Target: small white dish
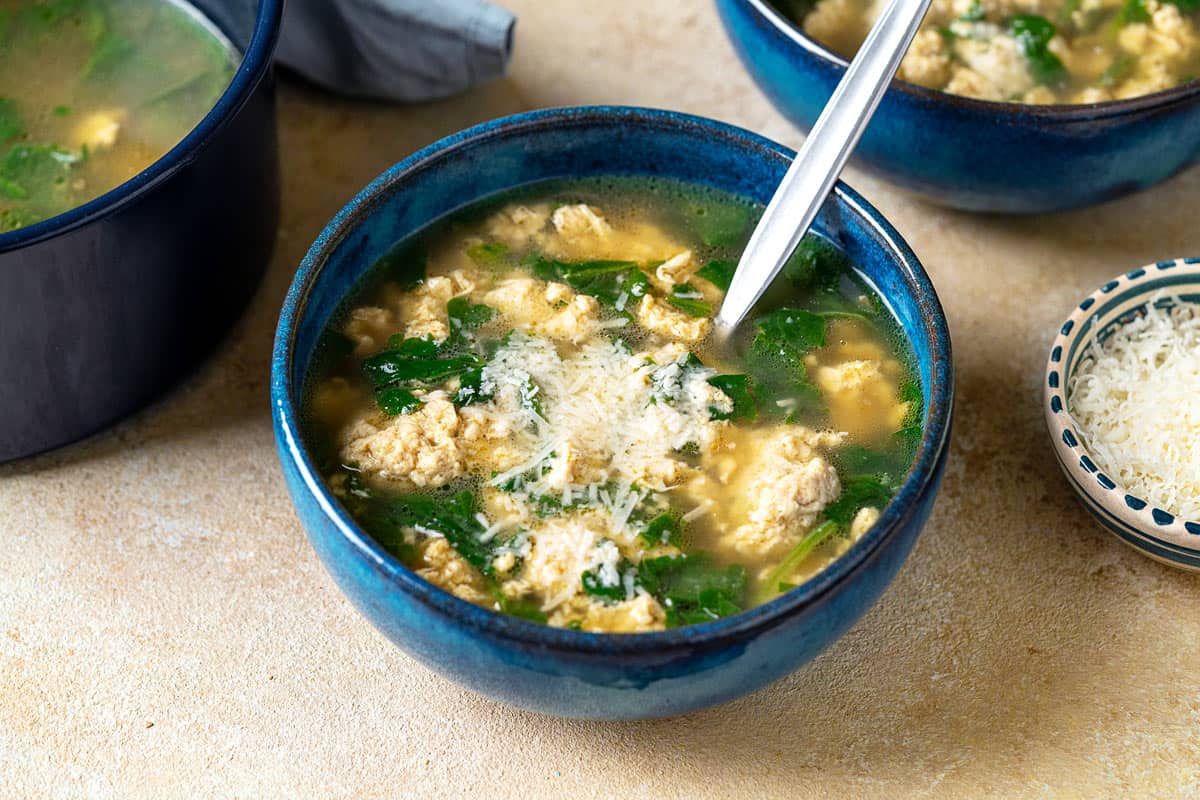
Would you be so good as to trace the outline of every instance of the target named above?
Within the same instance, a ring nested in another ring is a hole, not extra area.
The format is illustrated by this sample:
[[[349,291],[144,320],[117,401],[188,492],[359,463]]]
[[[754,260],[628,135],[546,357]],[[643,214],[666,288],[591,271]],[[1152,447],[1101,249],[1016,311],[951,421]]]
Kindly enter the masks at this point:
[[[1159,562],[1200,572],[1200,520],[1184,520],[1126,491],[1099,468],[1089,453],[1070,413],[1066,387],[1080,358],[1097,336],[1104,336],[1131,319],[1160,291],[1167,297],[1178,297],[1184,302],[1200,304],[1200,257],[1155,263],[1115,278],[1082,301],[1060,328],[1052,346],[1045,374],[1043,410],[1057,460],[1073,489],[1096,520],[1123,541]]]

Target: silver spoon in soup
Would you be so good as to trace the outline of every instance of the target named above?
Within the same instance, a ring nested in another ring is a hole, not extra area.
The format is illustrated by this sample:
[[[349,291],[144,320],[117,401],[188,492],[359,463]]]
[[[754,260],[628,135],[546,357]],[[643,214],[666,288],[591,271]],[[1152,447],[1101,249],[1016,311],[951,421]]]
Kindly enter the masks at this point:
[[[749,239],[715,321],[715,329],[719,336],[728,336],[745,317],[778,274],[808,230],[875,111],[930,6],[931,0],[892,0],[873,27],[802,146]]]

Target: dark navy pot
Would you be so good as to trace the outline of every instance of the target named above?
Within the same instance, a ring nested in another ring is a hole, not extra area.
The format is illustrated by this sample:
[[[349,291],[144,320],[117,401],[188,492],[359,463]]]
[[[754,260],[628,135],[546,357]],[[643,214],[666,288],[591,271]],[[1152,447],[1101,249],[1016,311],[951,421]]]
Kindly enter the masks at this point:
[[[1085,106],[1038,106],[980,101],[931,90],[897,80],[890,86],[856,150],[857,163],[883,178],[942,204],[968,210],[1025,213],[1054,211],[1100,203],[1156,184],[1200,158],[1200,80],[1144,97]],[[715,0],[725,28],[751,75],[780,111],[804,131],[810,129],[845,72],[847,61],[810,38],[764,0]]]
[[[702,118],[652,110],[600,107],[533,112],[488,123],[438,142],[395,166],[355,198],[320,235],[302,264],[283,306],[273,358],[272,395],[277,442],[286,480],[300,518],[320,559],[357,608],[396,644],[448,678],[496,699],[526,708],[571,717],[621,719],[668,716],[731,700],[791,672],[845,632],[879,597],[908,554],[931,510],[946,458],[952,402],[951,346],[944,316],[926,273],[896,231],[854,192],[840,184],[817,221],[817,228],[839,243],[890,305],[914,346],[927,407],[926,429],[914,469],[878,524],[842,558],[813,580],[765,605],[725,620],[657,633],[608,635],[553,628],[506,616],[465,602],[420,578],[385,551],[349,517],[323,484],[303,439],[298,413],[304,379],[320,332],[362,275],[394,242],[463,205],[527,183],[574,176],[621,175],[661,176],[719,188],[766,203],[790,162],[792,151],[745,131]]]
[[[272,56],[280,25],[283,0],[262,0],[238,21],[225,14],[214,14],[228,37],[240,46],[245,57],[229,88],[206,117],[173,149],[136,177],[93,201],[56,217],[0,237],[0,462],[46,450],[89,435],[146,404],[187,373],[218,343],[250,299],[269,260],[278,219],[279,180]],[[202,0],[192,3],[205,12],[209,5]]]

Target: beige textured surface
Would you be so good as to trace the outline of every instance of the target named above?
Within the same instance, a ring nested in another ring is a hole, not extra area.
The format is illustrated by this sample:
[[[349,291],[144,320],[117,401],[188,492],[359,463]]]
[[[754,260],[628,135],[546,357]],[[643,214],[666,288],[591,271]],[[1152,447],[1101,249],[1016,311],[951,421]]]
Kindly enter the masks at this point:
[[[1039,219],[986,218],[938,210],[852,171],[849,180],[892,219],[923,258],[942,295],[955,337],[960,397],[951,466],[931,524],[893,587],[856,628],[806,669],[740,702],[680,719],[636,724],[592,724],[549,719],[499,706],[447,683],[388,644],[343,600],[311,552],[288,503],[273,452],[267,400],[267,361],[276,312],[295,265],[320,226],[367,180],[419,146],[476,121],[537,106],[619,101],[670,107],[727,119],[795,146],[800,138],[765,102],[737,63],[707,2],[666,0],[596,3],[520,0],[519,51],[509,80],[438,105],[404,108],[342,103],[293,85],[283,91],[285,218],[271,274],[239,329],[197,376],[154,407],[85,445],[0,469],[0,797],[452,797],[478,792],[484,797],[1200,797],[1200,579],[1151,563],[1092,526],[1057,473],[1040,420],[1038,382],[1052,329],[1074,301],[1113,274],[1157,258],[1200,253],[1193,206],[1200,195],[1200,170],[1105,208]]]

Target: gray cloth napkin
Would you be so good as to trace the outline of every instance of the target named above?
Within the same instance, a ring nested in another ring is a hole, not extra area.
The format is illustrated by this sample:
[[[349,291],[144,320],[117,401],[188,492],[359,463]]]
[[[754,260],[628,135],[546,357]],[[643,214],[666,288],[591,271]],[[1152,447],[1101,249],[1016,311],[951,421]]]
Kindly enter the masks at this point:
[[[287,0],[276,60],[317,84],[341,94],[404,101],[420,101],[444,97],[503,75],[510,58],[515,17],[508,11],[483,0]],[[198,4],[228,31],[250,31],[257,4],[251,0],[198,0]]]

